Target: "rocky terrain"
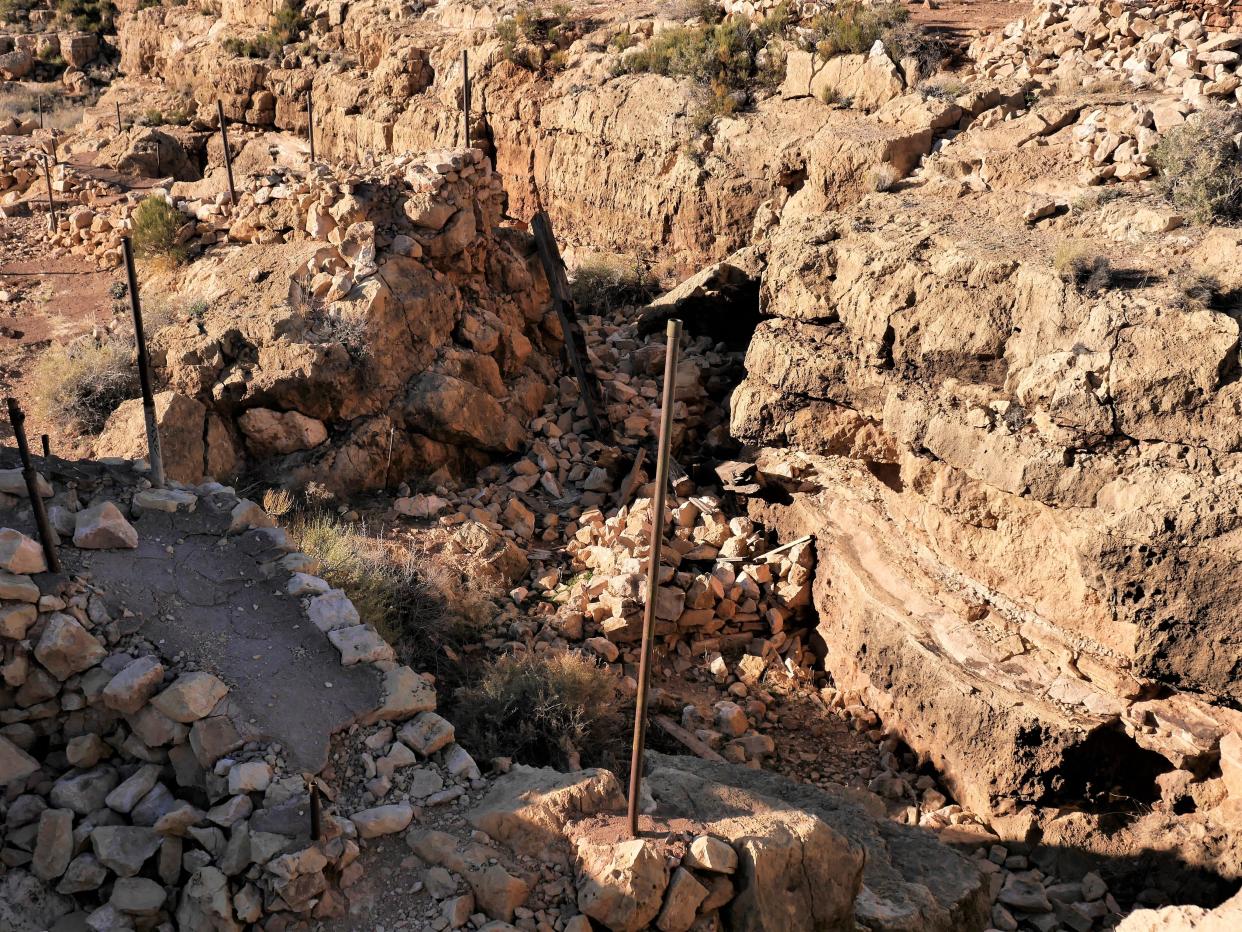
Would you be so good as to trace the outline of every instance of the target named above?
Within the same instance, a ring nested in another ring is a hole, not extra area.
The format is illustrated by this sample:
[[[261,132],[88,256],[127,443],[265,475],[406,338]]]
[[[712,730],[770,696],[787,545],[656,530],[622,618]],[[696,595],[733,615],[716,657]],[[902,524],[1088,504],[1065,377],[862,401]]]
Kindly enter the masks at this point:
[[[35,429],[86,460],[40,460],[66,573],[46,574],[19,474],[3,476],[4,682],[0,695],[0,918],[15,928],[636,929],[1120,930],[1233,928],[1242,868],[1242,639],[1233,609],[1237,496],[1242,94],[1242,19],[1229,3],[1131,0],[902,6],[822,2],[627,3],[227,3],[121,3],[101,40],[39,4],[22,4],[0,36],[0,73],[24,102],[0,128],[0,302],[6,390],[35,404]],[[656,603],[651,738],[640,838],[629,840],[623,819],[628,720],[596,732],[597,712],[631,705],[640,653],[666,319],[685,321],[674,413],[674,458]],[[147,243],[139,262],[169,490],[151,489],[137,384],[82,398],[89,419],[38,402],[54,372],[109,349],[130,362],[121,238]],[[610,435],[596,429],[530,225],[544,209],[562,249]],[[598,690],[560,733],[535,740],[548,692],[484,707],[502,674],[581,667]],[[420,580],[381,605],[333,544],[365,554],[377,578]],[[70,126],[26,103],[54,91],[76,107]]]

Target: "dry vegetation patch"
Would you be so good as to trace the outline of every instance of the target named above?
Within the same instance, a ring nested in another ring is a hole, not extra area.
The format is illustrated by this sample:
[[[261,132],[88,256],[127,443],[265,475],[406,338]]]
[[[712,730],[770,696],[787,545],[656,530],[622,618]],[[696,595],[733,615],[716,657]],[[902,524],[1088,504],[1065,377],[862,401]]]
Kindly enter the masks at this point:
[[[1173,204],[1201,222],[1242,218],[1242,168],[1236,138],[1242,131],[1242,113],[1231,109],[1217,108],[1191,115],[1185,123],[1166,132],[1153,151],[1153,159],[1159,171],[1158,184]]]
[[[139,396],[139,381],[129,340],[113,335],[103,339],[83,338],[65,346],[52,346],[39,357],[32,372],[31,389],[36,410],[40,417],[68,432],[96,434],[102,429],[109,415],[124,401]]]

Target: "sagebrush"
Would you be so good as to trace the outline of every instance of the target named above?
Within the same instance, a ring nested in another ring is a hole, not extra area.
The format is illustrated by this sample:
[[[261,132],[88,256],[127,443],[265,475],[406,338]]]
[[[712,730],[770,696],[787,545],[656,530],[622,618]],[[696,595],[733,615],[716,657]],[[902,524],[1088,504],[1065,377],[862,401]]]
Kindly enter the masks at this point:
[[[1242,164],[1234,138],[1242,129],[1242,114],[1235,110],[1221,107],[1192,114],[1185,123],[1167,131],[1152,152],[1153,161],[1159,171],[1158,185],[1171,202],[1200,222],[1242,218]]]
[[[571,286],[574,299],[580,310],[607,313],[621,307],[645,304],[658,294],[659,286],[644,263],[637,257],[596,257],[580,265],[575,271]]]
[[[36,412],[44,419],[69,432],[96,434],[103,428],[110,414],[123,402],[139,395],[140,387],[131,343],[117,335],[100,340],[84,338],[64,346],[53,345],[40,356],[32,372],[32,390]]]
[[[162,197],[151,196],[143,200],[135,210],[132,216],[131,238],[136,256],[149,259],[164,259],[179,263],[185,259],[184,250],[177,241],[177,234],[188,218]]]
[[[476,754],[486,759],[503,756],[538,765],[550,765],[563,769],[584,766],[614,767],[624,758],[630,723],[624,711],[617,678],[590,658],[575,652],[504,655],[488,665],[475,683],[456,692],[453,715],[458,735]]]

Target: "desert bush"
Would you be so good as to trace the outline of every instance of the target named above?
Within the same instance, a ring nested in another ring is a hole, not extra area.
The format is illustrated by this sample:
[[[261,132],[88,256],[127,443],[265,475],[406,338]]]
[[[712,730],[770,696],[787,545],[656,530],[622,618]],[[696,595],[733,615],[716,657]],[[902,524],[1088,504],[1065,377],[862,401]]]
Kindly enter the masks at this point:
[[[878,192],[890,192],[901,179],[901,174],[891,162],[883,162],[873,166],[869,174],[869,185],[872,190]]]
[[[293,510],[295,503],[294,498],[288,490],[281,488],[273,488],[265,491],[262,498],[262,506],[267,513],[276,518],[283,518]]]
[[[1184,270],[1173,277],[1173,284],[1175,291],[1174,303],[1184,310],[1201,310],[1211,308],[1221,302],[1226,290],[1218,277],[1208,272]]]
[[[347,524],[324,510],[309,510],[295,514],[288,531],[298,547],[320,563],[319,574],[332,585],[345,591],[353,602],[363,622],[373,626],[400,651],[404,660],[418,668],[451,678],[459,674],[455,657],[465,645],[478,639],[478,632],[493,619],[496,600],[502,593],[491,577],[429,549],[411,551],[367,531],[365,525]]]
[[[1201,222],[1242,218],[1242,165],[1234,138],[1242,129],[1242,113],[1222,107],[1191,115],[1183,125],[1170,129],[1158,143],[1152,153],[1154,163],[1159,170],[1158,185],[1173,204]]]
[[[1073,243],[1062,243],[1058,247],[1053,260],[1054,267],[1060,275],[1063,281],[1074,285],[1079,291],[1088,296],[1095,296],[1108,289],[1113,283],[1113,270],[1108,258],[1093,251],[1085,244]]]
[[[131,237],[136,257],[180,263],[185,257],[183,248],[177,243],[177,233],[187,218],[164,198],[153,196],[143,200],[133,212]]]
[[[693,79],[704,90],[704,99],[694,123],[706,128],[716,116],[731,114],[744,106],[755,87],[776,87],[784,77],[784,58],[774,40],[786,26],[787,20],[779,12],[754,25],[738,18],[717,24],[672,28],[659,33],[643,48],[621,59],[616,66],[617,73],[651,73]]]
[[[610,312],[620,307],[647,303],[659,293],[658,285],[644,263],[636,257],[596,257],[575,269],[571,286],[574,299],[579,308],[601,313]]]
[[[18,20],[25,19],[27,15],[34,5],[34,0],[0,0],[0,22],[15,24]]]
[[[860,54],[868,52],[876,41],[884,38],[890,30],[909,21],[909,11],[897,2],[873,5],[856,0],[848,0],[831,9],[816,14],[810,20],[804,40],[808,46],[825,58],[840,54]]]
[[[114,31],[115,5],[109,0],[56,0],[55,5],[58,20],[79,31],[110,33]]]
[[[556,3],[546,11],[539,3],[530,2],[510,16],[503,19],[495,26],[502,43],[502,55],[509,61],[525,69],[535,71],[548,67],[556,71],[563,67],[566,59],[564,51],[580,34],[580,30],[572,18],[572,10],[568,3]]]
[[[138,396],[140,387],[130,342],[117,337],[110,337],[103,340],[84,338],[65,346],[52,346],[39,357],[32,372],[32,391],[35,407],[40,416],[67,431],[95,434],[102,429],[109,415],[124,401]]]
[[[500,657],[488,665],[475,684],[457,691],[452,715],[460,738],[477,754],[485,758],[508,756],[532,764],[571,768],[580,765],[614,767],[626,754],[629,723],[623,712],[617,679],[593,660],[573,651]]]

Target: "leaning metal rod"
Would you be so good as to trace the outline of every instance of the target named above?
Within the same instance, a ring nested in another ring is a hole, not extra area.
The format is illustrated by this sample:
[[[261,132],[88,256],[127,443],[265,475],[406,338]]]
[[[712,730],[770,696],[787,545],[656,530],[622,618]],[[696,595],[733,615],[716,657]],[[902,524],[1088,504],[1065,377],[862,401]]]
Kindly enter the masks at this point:
[[[157,426],[155,406],[149,372],[149,363],[142,318],[137,277],[134,260],[132,243],[129,237],[123,237],[122,242],[128,282],[128,287],[134,324],[140,381],[151,471],[151,480],[154,488],[163,488],[165,484],[161,445]]]
[[[659,580],[672,430],[672,418],[676,387],[676,373],[682,322],[674,319],[668,322],[665,370],[654,496],[651,507],[651,532],[635,720],[628,800],[628,824],[630,837],[638,837],[639,799],[643,772],[649,684],[656,599]]]
[[[219,127],[223,146],[223,155],[227,178],[230,203],[235,207],[237,202],[235,190],[225,114],[221,100],[217,99],[217,110]]]
[[[33,466],[24,426],[25,416],[16,401],[10,397],[7,401],[9,419],[18,445],[26,487],[28,492],[48,570],[54,573],[61,573],[61,563],[54,543],[55,539],[38,485],[38,476]]]
[[[57,225],[56,208],[53,194],[52,181],[50,171],[50,158],[45,154],[43,158],[43,164],[47,194],[49,222],[50,229],[55,232]]]
[[[122,133],[123,129],[120,105],[119,106],[119,100],[115,102],[115,108],[117,129],[118,133]]]

